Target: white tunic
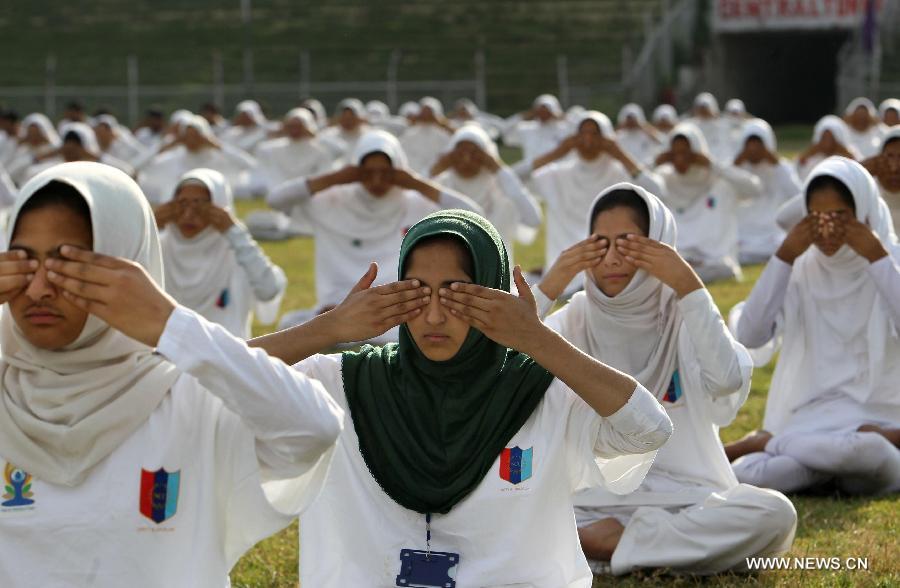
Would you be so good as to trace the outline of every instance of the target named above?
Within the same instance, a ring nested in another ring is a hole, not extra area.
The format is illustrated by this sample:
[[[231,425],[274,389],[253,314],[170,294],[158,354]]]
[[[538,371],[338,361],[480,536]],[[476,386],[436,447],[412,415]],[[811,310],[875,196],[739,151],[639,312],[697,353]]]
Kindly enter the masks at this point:
[[[758,263],[767,259],[777,250],[784,238],[785,233],[778,225],[776,219],[777,211],[782,205],[801,191],[800,183],[795,171],[787,160],[781,158],[776,166],[768,163],[753,164],[748,162],[741,165],[740,168],[756,176],[762,184],[762,191],[754,190],[749,193],[738,191],[739,200],[737,210],[740,259],[742,263]]]
[[[159,342],[158,351],[184,372],[146,423],[89,473],[84,483],[74,487],[55,485],[36,478],[31,482],[29,506],[0,506],[0,584],[6,586],[191,587],[221,588],[229,584],[227,574],[243,553],[258,541],[284,527],[313,500],[324,481],[342,412],[315,381],[297,377],[290,369],[259,350],[249,351],[241,342],[181,306],[174,311]],[[161,488],[142,484],[144,473],[162,469],[170,474],[166,498],[158,497]],[[154,501],[165,501],[156,505],[161,522],[152,521]],[[176,485],[171,482],[173,473],[180,477]],[[0,468],[7,466],[0,455]]]
[[[608,418],[601,418],[560,380],[555,380],[529,419],[507,445],[532,450],[532,477],[514,485],[500,477],[500,456],[477,488],[446,515],[433,515],[431,549],[461,555],[456,578],[457,586],[501,587],[522,585],[537,588],[589,588],[593,580],[579,545],[571,505],[571,494],[578,488],[604,483],[606,472],[595,459],[636,452],[637,446],[658,445],[667,435],[668,421],[649,392],[639,385],[626,405]],[[425,516],[397,505],[381,489],[364,464],[352,422],[347,422],[322,494],[301,519],[300,584],[320,588],[356,586],[387,587],[396,585],[401,549],[425,549]],[[339,355],[316,356],[298,364],[294,367],[321,382],[341,406],[347,407]],[[645,470],[628,484],[639,482]],[[635,463],[643,463],[643,456],[634,456]]]

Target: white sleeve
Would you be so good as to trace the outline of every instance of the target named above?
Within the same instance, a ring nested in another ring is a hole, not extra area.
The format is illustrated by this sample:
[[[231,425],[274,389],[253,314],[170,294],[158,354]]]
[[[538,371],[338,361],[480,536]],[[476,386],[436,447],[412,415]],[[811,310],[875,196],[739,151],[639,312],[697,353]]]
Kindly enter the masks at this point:
[[[221,146],[221,151],[238,169],[245,170],[253,169],[257,167],[257,162],[255,158],[246,152],[227,143],[223,143]]]
[[[805,196],[801,189],[800,193],[789,199],[780,206],[776,214],[776,221],[779,227],[787,233],[799,222],[804,218],[805,204]]]
[[[772,256],[763,271],[753,288],[744,306],[743,311],[737,325],[735,336],[740,343],[749,348],[759,348],[766,344],[774,337],[778,318],[782,311],[788,284],[793,267],[776,256]]]
[[[870,264],[868,268],[868,272],[872,278],[881,297],[887,304],[892,316],[895,325],[900,326],[900,269],[891,254]]]
[[[740,391],[744,383],[740,365],[735,350],[736,343],[724,322],[707,288],[701,288],[683,297],[678,303],[682,315],[683,323],[695,352],[701,378],[706,392],[713,398],[729,395]]]
[[[341,431],[343,411],[326,392],[319,382],[308,378],[257,348],[252,348],[219,325],[211,323],[193,311],[180,306],[171,313],[157,347],[157,352],[185,373],[195,378],[201,386],[220,399],[228,409],[239,417],[255,438],[257,456],[264,475],[271,479],[286,479],[306,473],[334,445]]]
[[[542,218],[540,206],[521,181],[516,173],[507,166],[503,166],[497,173],[498,181],[503,191],[514,203],[519,214],[520,223],[530,227],[539,227],[541,223]]]
[[[266,200],[268,205],[274,209],[286,213],[290,213],[295,206],[311,199],[312,193],[309,188],[306,176],[288,180],[276,186],[269,191]]]
[[[547,316],[552,309],[555,301],[550,299],[540,288],[539,285],[534,285],[531,289],[537,305],[537,311],[540,318],[549,326],[548,320],[557,313],[555,313],[549,317]],[[553,327],[550,327],[553,329],[559,331]]]
[[[520,124],[523,120],[522,114],[518,113],[506,119],[504,123],[504,127],[502,131],[502,139],[504,144],[511,147],[520,147],[521,143]]]
[[[654,195],[662,199],[666,198],[666,192],[664,179],[658,174],[647,168],[641,168],[640,172],[633,180],[629,178],[629,182],[633,182],[637,185],[645,189]]]
[[[713,162],[712,166],[714,173],[731,185],[737,194],[743,195],[746,198],[758,198],[762,193],[762,185],[759,179],[754,174],[730,164],[721,164]]]
[[[481,206],[466,196],[443,186],[439,186],[441,190],[439,197],[438,205],[444,209],[461,209],[476,213],[483,216],[484,212]]]
[[[273,299],[283,293],[287,285],[287,279],[282,269],[272,263],[260,246],[254,241],[249,232],[243,225],[236,223],[223,234],[229,243],[235,255],[236,259],[243,269],[248,278],[256,300],[265,302]]]
[[[671,437],[673,425],[667,413],[656,399],[648,390],[638,383],[630,398],[619,410],[605,418],[601,417],[601,426],[593,449],[597,456],[606,458],[630,454],[643,454],[660,448]]]

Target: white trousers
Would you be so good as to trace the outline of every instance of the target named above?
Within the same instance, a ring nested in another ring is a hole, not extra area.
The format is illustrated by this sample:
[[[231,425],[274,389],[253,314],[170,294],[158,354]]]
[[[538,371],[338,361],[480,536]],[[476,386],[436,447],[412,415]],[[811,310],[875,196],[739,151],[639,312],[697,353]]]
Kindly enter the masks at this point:
[[[885,494],[900,491],[900,451],[881,435],[873,432],[821,433],[798,433],[775,435],[767,444],[764,452],[751,453],[740,458],[733,463],[734,472],[741,482],[786,492],[794,492],[814,487],[834,479],[841,490],[850,494]]]
[[[669,568],[673,571],[696,574],[713,574],[731,570],[746,570],[746,557],[780,554],[788,550],[793,542],[797,518],[793,504],[779,492],[742,484],[729,490],[710,494],[702,503],[682,508],[645,507],[575,508],[578,525],[583,526],[604,518],[615,518],[625,525],[625,530],[610,562],[611,573],[619,575],[643,568]]]

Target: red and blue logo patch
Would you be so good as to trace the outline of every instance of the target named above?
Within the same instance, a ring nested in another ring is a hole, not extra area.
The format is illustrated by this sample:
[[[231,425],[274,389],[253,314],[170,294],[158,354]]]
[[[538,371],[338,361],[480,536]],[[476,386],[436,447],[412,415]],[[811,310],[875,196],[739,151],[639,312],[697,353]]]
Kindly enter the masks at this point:
[[[180,471],[168,473],[165,469],[161,468],[153,472],[142,469],[141,474],[140,502],[139,506],[141,514],[157,524],[164,522],[176,514],[179,495],[180,481]]]
[[[663,398],[663,402],[673,403],[677,402],[682,396],[682,391],[679,374],[678,370],[675,370],[666,393]]]
[[[532,475],[533,447],[524,450],[517,446],[512,448],[506,448],[502,450],[500,458],[500,468],[499,472],[500,478],[510,483],[515,485],[530,479]]]

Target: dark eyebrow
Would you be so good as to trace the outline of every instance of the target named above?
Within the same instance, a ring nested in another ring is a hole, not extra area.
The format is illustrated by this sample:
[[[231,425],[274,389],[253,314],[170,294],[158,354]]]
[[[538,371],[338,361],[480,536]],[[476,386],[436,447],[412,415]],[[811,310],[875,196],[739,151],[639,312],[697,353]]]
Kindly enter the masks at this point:
[[[449,288],[454,283],[470,284],[474,282],[464,280],[444,280],[438,287],[445,288]],[[423,285],[428,285],[424,279],[418,278],[414,276],[406,276],[403,280],[417,280]]]

